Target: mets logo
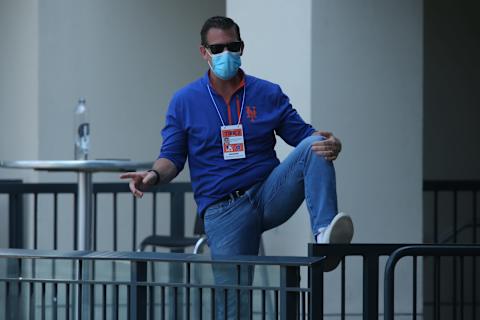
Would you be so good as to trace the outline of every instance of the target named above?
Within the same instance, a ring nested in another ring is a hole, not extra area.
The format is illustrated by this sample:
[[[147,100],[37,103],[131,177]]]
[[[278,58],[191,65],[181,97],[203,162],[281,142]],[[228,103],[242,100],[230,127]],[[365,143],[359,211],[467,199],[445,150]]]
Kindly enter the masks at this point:
[[[255,106],[251,107],[250,106],[246,106],[247,117],[249,118],[251,122],[255,121],[257,115],[256,111],[256,107]]]

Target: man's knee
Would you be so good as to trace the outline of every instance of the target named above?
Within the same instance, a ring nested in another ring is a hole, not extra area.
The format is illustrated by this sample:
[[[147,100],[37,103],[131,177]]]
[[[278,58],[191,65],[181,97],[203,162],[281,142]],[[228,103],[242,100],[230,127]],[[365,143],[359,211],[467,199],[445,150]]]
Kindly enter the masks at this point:
[[[313,136],[309,136],[302,140],[297,147],[298,148],[310,148],[313,143],[318,141],[322,141],[325,140],[325,137],[318,135],[311,135]]]
[[[312,136],[310,136],[305,138],[297,147],[298,151],[301,152],[302,156],[309,159],[316,159],[315,163],[322,166],[326,166],[330,167],[332,165],[332,161],[326,160],[327,159],[323,156],[317,153],[312,150],[312,144],[316,142],[325,140],[326,138],[322,136],[316,135]]]

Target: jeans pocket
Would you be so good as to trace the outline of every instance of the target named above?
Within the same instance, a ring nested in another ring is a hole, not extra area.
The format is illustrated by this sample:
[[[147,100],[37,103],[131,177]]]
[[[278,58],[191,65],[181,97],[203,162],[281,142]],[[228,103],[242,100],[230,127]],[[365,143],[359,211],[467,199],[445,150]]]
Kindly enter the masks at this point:
[[[240,206],[246,201],[251,201],[247,195],[244,195],[239,198],[235,200],[230,200],[215,204],[207,208],[205,212],[204,217],[205,229],[208,224],[214,222],[215,220],[229,217],[231,212]]]
[[[225,210],[226,204],[227,203],[217,203],[219,204],[215,204],[207,208],[204,214],[204,218],[205,222],[209,221],[221,214],[221,212]]]

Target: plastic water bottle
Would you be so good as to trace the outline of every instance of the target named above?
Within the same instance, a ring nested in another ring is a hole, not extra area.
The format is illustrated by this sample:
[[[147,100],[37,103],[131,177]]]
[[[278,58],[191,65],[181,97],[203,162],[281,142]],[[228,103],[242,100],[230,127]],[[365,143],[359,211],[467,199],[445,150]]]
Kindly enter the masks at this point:
[[[90,126],[88,121],[88,117],[86,105],[86,100],[81,98],[79,100],[75,110],[74,126],[75,130],[75,160],[87,160],[90,147]]]

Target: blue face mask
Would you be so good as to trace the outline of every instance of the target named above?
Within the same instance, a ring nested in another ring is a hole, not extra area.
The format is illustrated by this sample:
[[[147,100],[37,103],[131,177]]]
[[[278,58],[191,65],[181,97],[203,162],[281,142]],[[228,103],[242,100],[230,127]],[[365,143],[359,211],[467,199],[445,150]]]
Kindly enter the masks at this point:
[[[228,80],[232,78],[237,74],[238,70],[241,65],[240,52],[233,52],[225,51],[221,53],[212,55],[207,51],[212,59],[212,66],[209,61],[210,68],[216,76],[224,80]]]

